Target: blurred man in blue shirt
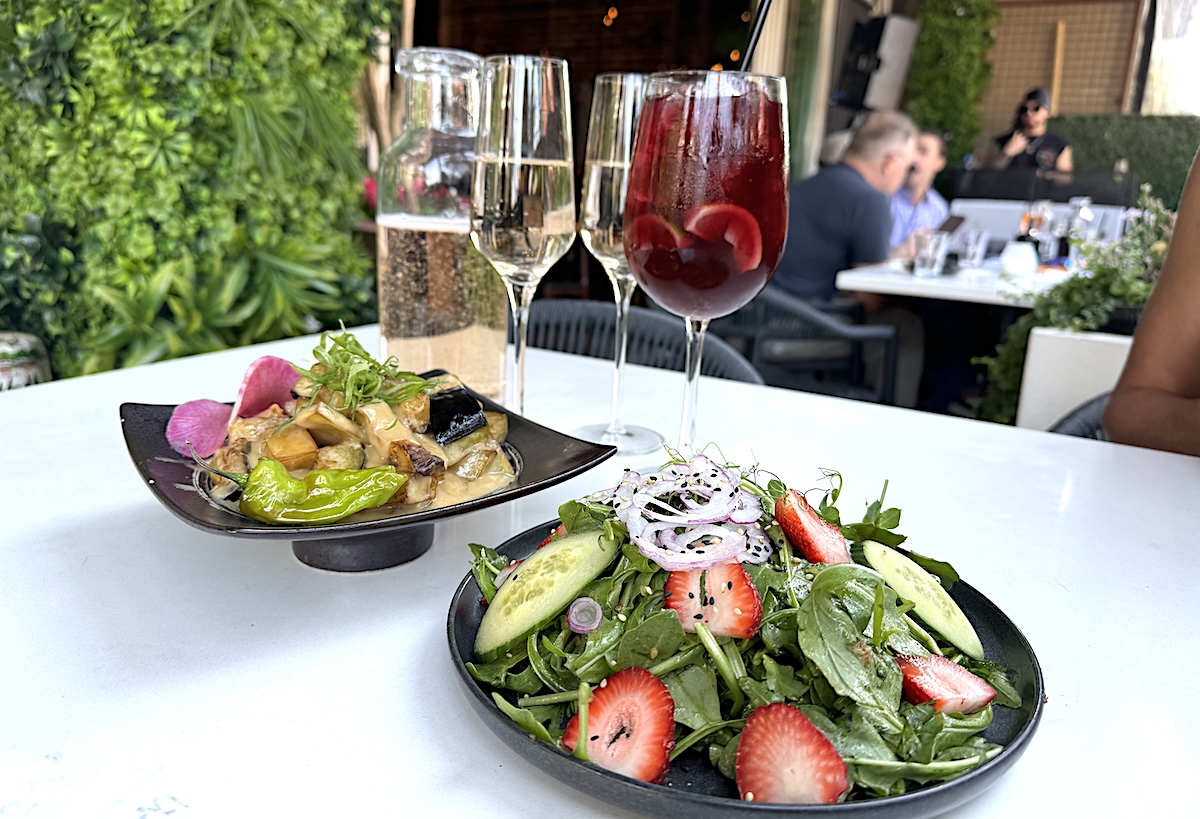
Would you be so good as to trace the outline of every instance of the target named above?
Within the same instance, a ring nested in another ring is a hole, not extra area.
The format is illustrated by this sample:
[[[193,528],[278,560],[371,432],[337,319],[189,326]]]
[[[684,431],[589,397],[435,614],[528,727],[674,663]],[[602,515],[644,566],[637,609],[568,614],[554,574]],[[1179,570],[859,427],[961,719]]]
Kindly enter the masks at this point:
[[[918,232],[936,230],[946,219],[949,214],[948,202],[932,186],[933,180],[946,164],[945,144],[941,133],[924,128],[918,135],[912,163],[903,186],[890,197],[892,224],[890,243],[894,255],[911,258],[913,254],[913,238]]]

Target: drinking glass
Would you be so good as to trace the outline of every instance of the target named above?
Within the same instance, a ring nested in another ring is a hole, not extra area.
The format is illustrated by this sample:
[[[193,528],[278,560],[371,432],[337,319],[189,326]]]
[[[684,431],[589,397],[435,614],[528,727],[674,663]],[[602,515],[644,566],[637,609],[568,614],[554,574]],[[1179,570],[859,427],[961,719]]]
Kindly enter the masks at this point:
[[[627,356],[629,308],[637,283],[630,271],[623,244],[623,224],[629,166],[638,114],[641,107],[645,78],[642,74],[607,73],[596,76],[585,153],[585,172],[578,233],[588,250],[601,264],[612,283],[616,305],[615,363],[609,424],[589,424],[575,431],[578,437],[615,446],[621,454],[641,454],[659,449],[664,438],[656,431],[636,425],[624,425],[622,417],[623,393],[623,371]]]
[[[515,352],[511,390],[517,413],[524,415],[524,369],[529,307],[539,281],[575,240],[575,220],[572,140],[567,65],[562,59],[524,55],[496,55],[485,59],[480,121],[475,154],[471,202],[471,238],[480,252],[495,268],[506,285],[515,331]]]
[[[624,244],[630,267],[639,285],[663,308],[685,319],[687,347],[685,392],[679,439],[680,450],[694,448],[698,384],[704,336],[710,320],[733,313],[754,298],[771,279],[782,252],[786,235],[788,134],[785,81],[779,77],[738,72],[686,71],[653,74],[649,76],[631,163],[624,223]]]
[[[948,248],[948,234],[941,231],[925,231],[914,234],[915,244],[915,252],[913,266],[913,270],[915,278],[929,278],[936,277],[941,274]]]
[[[396,137],[380,158],[377,215],[378,304],[382,358],[395,357],[402,368],[419,372],[440,368],[452,373],[476,391],[498,402],[504,399],[507,338],[508,302],[502,280],[469,240],[471,181],[478,120],[482,56],[449,49],[417,48],[396,53],[396,84],[402,100]]]

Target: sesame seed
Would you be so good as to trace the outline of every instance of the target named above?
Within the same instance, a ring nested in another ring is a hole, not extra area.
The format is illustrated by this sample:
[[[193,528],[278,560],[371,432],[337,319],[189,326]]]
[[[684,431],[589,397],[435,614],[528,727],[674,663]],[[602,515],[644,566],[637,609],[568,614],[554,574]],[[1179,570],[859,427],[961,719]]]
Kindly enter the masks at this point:
[[[700,613],[698,613],[694,615],[694,619],[699,620],[703,620],[704,618],[704,614]]]
[[[512,658],[513,656],[514,655],[510,652],[506,652],[506,655],[504,655],[508,658]]]
[[[739,608],[735,607],[734,612],[735,614],[740,616],[742,614],[742,610]]]
[[[604,688],[606,687],[608,683],[607,679],[605,679],[600,682],[599,686],[600,688]]]
[[[599,735],[594,735],[590,737],[590,741],[597,741],[600,739]]]
[[[621,622],[625,622],[628,620],[627,619],[626,615],[622,613],[618,613],[617,615],[617,619]]]
[[[643,590],[645,594],[649,595],[653,593],[653,590],[651,586],[647,585],[648,586],[645,586]]]
[[[748,791],[743,798],[746,801],[754,801],[754,796],[753,792]]]
[[[652,647],[649,653],[649,658],[654,659],[658,656],[659,652],[658,647]]]

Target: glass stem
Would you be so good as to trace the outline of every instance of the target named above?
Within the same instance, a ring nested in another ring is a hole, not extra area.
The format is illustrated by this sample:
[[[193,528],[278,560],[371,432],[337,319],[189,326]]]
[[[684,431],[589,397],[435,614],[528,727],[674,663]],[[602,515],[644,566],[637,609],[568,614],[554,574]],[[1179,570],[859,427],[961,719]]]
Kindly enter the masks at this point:
[[[628,329],[631,298],[637,286],[636,281],[629,275],[626,267],[622,275],[612,276],[616,306],[615,351],[610,422],[606,434],[610,436],[621,436],[626,434],[622,416],[624,392],[623,371],[627,359],[628,343]]]
[[[679,446],[680,452],[686,454],[690,449],[693,453],[696,434],[696,415],[699,378],[700,374],[703,343],[709,319],[701,319],[685,318],[686,334],[685,392],[680,431]]]
[[[527,343],[529,310],[536,287],[536,283],[511,282],[506,279],[505,284],[508,293],[515,331],[515,347],[511,396],[516,404],[515,410],[518,415],[524,415],[525,381],[525,355]]]

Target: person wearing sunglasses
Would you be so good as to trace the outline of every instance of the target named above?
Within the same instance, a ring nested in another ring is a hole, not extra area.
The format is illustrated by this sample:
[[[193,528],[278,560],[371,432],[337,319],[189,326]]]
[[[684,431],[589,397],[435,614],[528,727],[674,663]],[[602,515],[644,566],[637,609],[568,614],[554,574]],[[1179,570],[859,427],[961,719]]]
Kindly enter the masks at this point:
[[[1038,88],[1028,92],[1017,109],[1012,130],[993,139],[991,156],[985,163],[987,167],[1033,170],[1052,170],[1068,173],[1074,168],[1070,143],[1064,138],[1047,130],[1051,104],[1049,91]]]

